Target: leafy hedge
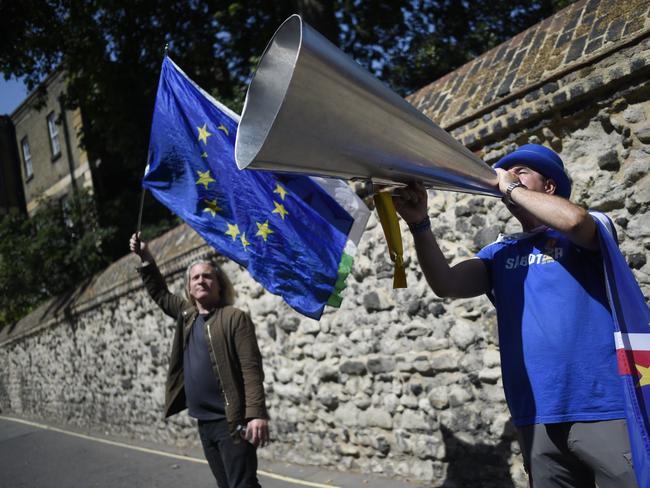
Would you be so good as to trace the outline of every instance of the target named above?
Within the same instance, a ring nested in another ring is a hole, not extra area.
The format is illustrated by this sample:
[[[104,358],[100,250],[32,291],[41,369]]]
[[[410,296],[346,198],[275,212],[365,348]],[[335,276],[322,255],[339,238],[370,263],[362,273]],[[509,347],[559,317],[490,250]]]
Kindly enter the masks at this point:
[[[64,203],[53,200],[45,200],[40,203],[38,210],[31,218],[13,211],[0,218],[0,327],[16,322],[46,299],[60,294],[78,285],[83,279],[91,276],[109,263],[103,249],[105,242],[115,233],[114,228],[100,228],[97,222],[97,213],[92,196],[86,192],[81,192],[76,196],[72,196]]]

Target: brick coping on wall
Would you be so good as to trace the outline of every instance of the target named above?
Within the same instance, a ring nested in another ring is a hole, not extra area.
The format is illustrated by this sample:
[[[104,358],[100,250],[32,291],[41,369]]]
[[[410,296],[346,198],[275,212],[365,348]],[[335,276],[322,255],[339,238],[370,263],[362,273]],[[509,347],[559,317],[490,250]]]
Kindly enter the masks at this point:
[[[505,104],[585,66],[595,63],[617,51],[639,42],[650,35],[650,4],[645,0],[582,0],[571,5],[466,64],[414,93],[407,98],[411,103],[442,127],[450,131],[479,117]]]

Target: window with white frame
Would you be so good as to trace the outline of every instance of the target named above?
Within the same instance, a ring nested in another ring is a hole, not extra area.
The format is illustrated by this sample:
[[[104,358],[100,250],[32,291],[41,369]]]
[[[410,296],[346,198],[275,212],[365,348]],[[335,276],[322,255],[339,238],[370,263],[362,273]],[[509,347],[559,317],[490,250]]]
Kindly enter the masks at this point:
[[[61,151],[58,127],[56,121],[56,116],[54,112],[49,112],[51,113],[47,116],[47,120],[50,142],[52,153],[52,157],[54,158],[60,155]]]
[[[29,143],[27,137],[24,137],[21,141],[22,152],[23,156],[25,175],[26,180],[29,180],[33,175],[32,159],[30,149]]]

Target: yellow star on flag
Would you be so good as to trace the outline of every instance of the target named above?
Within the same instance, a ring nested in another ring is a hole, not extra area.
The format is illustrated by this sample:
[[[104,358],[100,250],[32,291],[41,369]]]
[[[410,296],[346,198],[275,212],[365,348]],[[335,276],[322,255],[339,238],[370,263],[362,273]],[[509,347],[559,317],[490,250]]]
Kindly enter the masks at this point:
[[[201,158],[205,159],[205,158],[209,157],[208,156],[207,152],[203,152],[201,155]]]
[[[266,243],[268,236],[268,235],[274,232],[269,227],[269,223],[267,219],[264,224],[260,224],[259,222],[256,222],[258,229],[256,236],[261,236]]]
[[[197,170],[198,176],[199,174],[199,178],[196,182],[197,186],[199,184],[203,184],[205,188],[206,189],[207,189],[210,182],[215,182],[216,180],[211,177],[210,174],[210,170],[203,172]]]
[[[248,250],[246,248],[251,244],[246,240],[245,232],[241,234],[241,241],[244,248],[244,250]]]
[[[204,200],[205,204],[206,204],[206,208],[204,208],[204,212],[209,212],[211,213],[213,217],[221,210],[222,210],[217,204],[217,199],[213,199],[215,200]]]
[[[280,196],[283,201],[285,197],[287,193],[287,192],[281,185],[276,183],[276,187],[273,193],[278,193]]]
[[[203,127],[198,127],[197,125],[198,133],[198,139],[204,143],[205,144],[207,144],[207,138],[212,135],[212,134],[208,132],[207,127],[207,123],[204,123]]]
[[[275,209],[271,212],[274,213],[278,213],[281,217],[283,221],[285,217],[285,216],[289,214],[288,212],[283,205],[279,203],[274,201]]]
[[[644,367],[637,364],[635,364],[636,369],[640,373],[641,377],[639,379],[639,387],[650,385],[650,367]]]
[[[236,239],[240,232],[237,224],[231,224],[227,223],[228,230],[224,233],[227,235],[231,236],[233,241],[236,240]]]
[[[218,128],[218,130],[222,130],[226,135],[229,135],[229,132],[227,128],[222,122]]]

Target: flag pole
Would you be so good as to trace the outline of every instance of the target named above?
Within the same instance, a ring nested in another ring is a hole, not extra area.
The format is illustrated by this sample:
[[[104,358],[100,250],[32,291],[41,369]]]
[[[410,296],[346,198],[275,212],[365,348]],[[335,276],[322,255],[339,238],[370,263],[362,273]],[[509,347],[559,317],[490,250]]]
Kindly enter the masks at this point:
[[[139,234],[141,232],[142,218],[144,202],[145,198],[146,188],[143,186],[141,191],[139,207],[137,223],[136,234]],[[163,57],[163,59],[167,57],[169,47],[169,43],[165,43]],[[146,173],[146,168],[145,171]]]
[[[141,231],[142,218],[145,195],[146,189],[143,187],[141,192],[139,208],[137,224],[136,234],[139,235]]]

